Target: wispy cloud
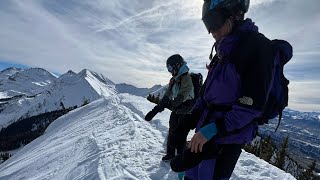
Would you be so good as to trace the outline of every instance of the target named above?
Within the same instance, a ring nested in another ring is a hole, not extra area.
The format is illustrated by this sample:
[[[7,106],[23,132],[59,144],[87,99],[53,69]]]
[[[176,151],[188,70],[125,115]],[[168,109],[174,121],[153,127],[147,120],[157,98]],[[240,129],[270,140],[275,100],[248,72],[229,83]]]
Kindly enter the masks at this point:
[[[320,105],[320,101],[319,92],[320,82],[318,81],[292,81],[289,86],[289,95],[290,93],[289,100],[289,107],[300,110],[307,111],[318,111],[319,113]]]
[[[164,84],[169,80],[169,75],[165,69],[165,60],[172,54],[179,53],[185,58],[193,71],[206,74],[205,64],[208,63],[208,57],[213,41],[212,37],[208,35],[204,26],[201,21],[202,0],[116,0],[112,1],[98,0],[69,1],[59,0],[52,1],[46,0],[12,0],[10,1],[0,1],[0,21],[1,25],[0,34],[0,59],[10,60],[12,63],[43,67],[54,72],[63,73],[70,69],[77,71],[87,68],[103,73],[112,80],[116,82],[124,82],[143,87],[149,87],[155,84]],[[286,72],[293,83],[309,80],[319,82],[318,62],[320,45],[316,38],[320,32],[320,23],[319,4],[318,0],[301,1],[297,0],[252,0],[250,9],[248,14],[268,37],[286,39],[294,45],[295,56],[286,67]],[[318,93],[310,90],[309,97],[316,97]],[[302,93],[296,92],[294,97],[304,97]],[[300,98],[295,100],[299,104]],[[320,87],[319,83],[315,86]]]

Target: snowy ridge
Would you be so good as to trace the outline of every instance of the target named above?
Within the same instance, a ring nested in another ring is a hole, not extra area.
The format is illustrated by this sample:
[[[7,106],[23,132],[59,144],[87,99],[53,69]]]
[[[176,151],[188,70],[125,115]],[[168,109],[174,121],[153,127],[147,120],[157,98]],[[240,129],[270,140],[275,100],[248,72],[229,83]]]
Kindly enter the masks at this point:
[[[96,73],[86,69],[79,73],[79,75],[85,78],[88,82],[100,96],[109,96],[115,93],[115,84],[111,81],[105,77],[101,74]]]
[[[76,110],[72,111],[66,115],[61,117],[52,123],[47,129],[45,134],[27,145],[7,161],[0,165],[0,180],[23,179],[135,179],[139,180],[144,179],[178,179],[177,174],[171,171],[168,164],[161,162],[161,158],[164,153],[164,142],[168,129],[168,125],[169,111],[165,110],[163,113],[156,115],[153,121],[147,122],[143,120],[144,115],[155,105],[149,102],[144,98],[127,94],[114,95],[102,98]],[[250,154],[243,152],[239,160],[233,175],[232,179],[268,179],[273,180],[294,179],[291,175],[284,172],[261,160]]]
[[[149,88],[138,88],[132,85],[127,84],[123,83],[119,84],[116,84],[116,88],[119,94],[120,93],[127,93],[138,96],[146,97],[150,94],[157,90],[162,88],[162,86],[160,85],[154,85],[153,87]]]
[[[166,85],[156,90],[149,94],[156,96],[154,97],[157,97],[159,94],[160,99],[161,99],[167,90],[169,86],[169,84]]]

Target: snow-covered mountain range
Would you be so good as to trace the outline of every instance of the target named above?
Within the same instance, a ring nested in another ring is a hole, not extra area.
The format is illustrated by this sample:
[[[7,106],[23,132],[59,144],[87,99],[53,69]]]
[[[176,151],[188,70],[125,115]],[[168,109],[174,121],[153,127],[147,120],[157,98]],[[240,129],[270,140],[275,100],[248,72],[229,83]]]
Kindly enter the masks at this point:
[[[161,162],[161,157],[165,151],[165,139],[167,135],[169,114],[168,109],[156,116],[153,121],[149,122],[144,121],[143,117],[154,105],[146,100],[145,95],[157,91],[155,88],[143,89],[143,94],[137,94],[139,89],[129,85],[117,85],[102,75],[88,70],[84,70],[78,73],[70,71],[57,78],[46,70],[37,68],[25,69],[10,68],[0,72],[0,126],[5,127],[22,117],[40,114],[65,107],[81,106],[86,99],[91,103],[85,106],[78,108],[59,118],[51,124],[43,135],[24,147],[8,160],[0,165],[0,180],[5,179],[177,179],[176,173],[172,172],[168,164]],[[234,172],[232,179],[295,179],[291,176],[248,153],[243,152]],[[159,87],[161,93],[163,87]]]
[[[282,142],[285,137],[289,137],[288,147],[291,158],[292,157],[301,164],[305,167],[310,164],[309,160],[317,160],[317,170],[320,171],[320,136],[320,113],[312,112],[302,112],[286,109],[283,114],[283,117],[279,128],[277,132],[274,132],[276,127],[278,123],[278,119],[271,120],[268,125],[264,125],[260,127],[259,132],[263,135],[270,135],[274,141],[278,144],[282,143]]]
[[[58,77],[43,69],[39,68],[21,69],[10,68],[2,71],[0,74],[0,121],[0,127],[6,127],[17,120],[47,112],[69,107],[82,105],[85,100],[91,102],[103,96],[108,96],[116,93],[115,87],[114,83],[102,75],[86,69],[78,73],[70,71]]]
[[[160,85],[154,85],[153,87],[149,88],[138,88],[132,85],[127,84],[123,83],[119,84],[116,84],[115,86],[118,92],[121,93],[127,93],[138,96],[147,97],[149,94],[154,92],[162,88],[162,86]]]

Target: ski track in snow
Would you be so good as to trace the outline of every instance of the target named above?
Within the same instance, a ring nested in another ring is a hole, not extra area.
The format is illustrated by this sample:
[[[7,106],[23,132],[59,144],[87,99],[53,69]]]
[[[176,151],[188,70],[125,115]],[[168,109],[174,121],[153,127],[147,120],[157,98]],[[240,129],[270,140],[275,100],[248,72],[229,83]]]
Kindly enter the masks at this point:
[[[153,121],[147,123],[143,118],[146,113],[153,108],[154,104],[149,103],[145,98],[135,96],[127,94],[121,94],[102,98],[59,118],[48,127],[44,135],[35,140],[23,148],[7,161],[0,165],[0,180],[15,179],[55,179],[59,180],[64,179],[70,180],[77,179],[106,179],[110,180],[123,179],[132,179],[137,180],[146,179],[163,180],[178,179],[177,174],[171,171],[169,164],[161,161],[161,157],[165,154],[165,141],[168,129],[168,121],[170,112],[167,110],[156,115]],[[280,170],[248,153],[243,152],[239,160],[233,175],[232,179],[294,179],[292,176]]]

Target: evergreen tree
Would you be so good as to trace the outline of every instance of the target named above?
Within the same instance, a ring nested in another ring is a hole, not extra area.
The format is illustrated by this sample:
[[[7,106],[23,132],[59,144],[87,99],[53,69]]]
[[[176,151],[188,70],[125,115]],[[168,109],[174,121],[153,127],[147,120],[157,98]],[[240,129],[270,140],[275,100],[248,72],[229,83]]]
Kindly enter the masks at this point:
[[[255,142],[256,143],[253,143],[245,145],[244,150],[250,153],[256,155],[254,156],[259,156],[260,147],[259,143]]]
[[[4,154],[2,159],[4,160],[2,161],[7,161],[5,160],[9,159],[9,153],[6,153]]]
[[[299,177],[299,180],[312,180],[316,179],[315,175],[313,173],[314,169],[315,171],[316,161],[312,161],[314,162],[309,166],[309,168],[302,173],[301,174]]]
[[[260,155],[259,157],[264,160],[268,162],[270,162],[270,160],[272,156],[274,151],[273,150],[271,139],[270,135],[269,134],[266,138],[261,141],[260,150]]]
[[[65,107],[62,101],[60,103],[61,108],[64,109],[65,109]]]
[[[73,108],[68,108],[68,109],[49,112],[34,116],[30,117],[24,119],[22,118],[18,121],[11,124],[7,127],[0,130],[0,151],[8,151],[16,149],[30,142],[43,134],[47,126],[56,119],[61,116],[69,112]],[[4,155],[0,156],[4,158]]]
[[[91,102],[87,99],[85,98],[84,97],[83,102],[81,106],[84,106],[90,103]]]
[[[285,159],[287,152],[288,141],[288,137],[286,137],[283,141],[280,148],[277,153],[276,160],[274,164],[277,167],[283,170],[284,170]]]

